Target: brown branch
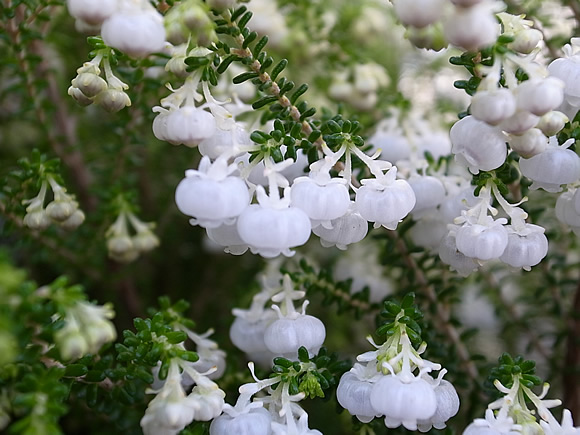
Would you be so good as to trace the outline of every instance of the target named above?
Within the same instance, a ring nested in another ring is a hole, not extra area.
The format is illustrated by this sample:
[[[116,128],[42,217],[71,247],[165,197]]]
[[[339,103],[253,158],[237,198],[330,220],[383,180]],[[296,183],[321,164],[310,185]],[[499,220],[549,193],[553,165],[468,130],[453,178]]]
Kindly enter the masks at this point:
[[[96,197],[90,194],[90,187],[92,183],[92,176],[84,162],[84,158],[77,148],[78,140],[75,134],[75,126],[74,119],[68,112],[55,76],[47,60],[47,50],[44,41],[40,39],[36,40],[27,47],[23,47],[19,29],[21,24],[26,21],[26,10],[24,5],[19,5],[16,9],[15,16],[6,23],[6,30],[12,41],[16,58],[23,75],[28,95],[32,102],[36,116],[46,135],[49,144],[54,153],[61,159],[71,172],[82,208],[88,211],[94,210],[96,206]],[[36,71],[32,71],[31,66],[27,59],[27,50],[44,59],[38,67]],[[42,99],[48,99],[55,109],[54,123],[48,121],[48,116],[41,103]],[[46,95],[41,95],[34,84],[35,79],[41,77],[47,81]],[[40,31],[44,36],[48,29],[48,23],[46,23]],[[6,0],[7,7],[11,8],[11,0]],[[64,145],[61,140],[65,141]]]

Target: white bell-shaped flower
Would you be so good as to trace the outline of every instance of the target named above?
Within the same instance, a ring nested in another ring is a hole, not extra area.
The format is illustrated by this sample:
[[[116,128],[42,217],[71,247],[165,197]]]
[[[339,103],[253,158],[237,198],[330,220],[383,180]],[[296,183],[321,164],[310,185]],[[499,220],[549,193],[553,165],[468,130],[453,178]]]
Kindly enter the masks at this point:
[[[321,225],[313,228],[311,232],[320,237],[321,246],[328,247],[335,246],[339,249],[346,250],[348,245],[359,242],[365,238],[368,232],[368,222],[358,213],[351,206],[351,210],[347,211],[344,215],[330,222],[332,228],[327,228]]]
[[[366,179],[361,181],[363,185],[357,190],[356,195],[355,202],[357,210],[363,218],[370,222],[375,222],[375,228],[382,226],[388,229],[393,230],[397,228],[398,222],[408,215],[415,205],[416,201],[413,190],[407,181],[395,179],[396,173],[396,167],[393,167],[382,177],[375,179]]]
[[[451,144],[448,132],[433,131],[429,130],[427,133],[418,137],[415,143],[418,155],[422,156],[427,152],[429,152],[433,158],[437,160],[441,157],[449,155],[451,152]]]
[[[166,37],[163,21],[163,16],[151,7],[144,8],[131,6],[129,7],[124,7],[114,13],[102,23],[101,34],[105,43],[133,57],[145,57],[153,53],[162,51],[165,45]]]
[[[438,250],[441,242],[448,232],[447,223],[442,221],[438,215],[432,214],[428,214],[420,218],[408,231],[409,236],[415,245],[423,247],[432,250]]]
[[[488,408],[485,415],[485,419],[477,418],[464,430],[462,435],[520,435],[522,432],[522,425],[516,425],[511,417],[507,416],[507,413],[501,411],[495,416],[493,410]]]
[[[504,120],[500,123],[498,127],[502,130],[508,133],[520,135],[524,133],[528,130],[534,127],[538,124],[540,118],[537,116],[527,111],[523,110],[517,110],[514,115]]]
[[[226,159],[218,159],[212,165],[208,157],[204,157],[200,163],[199,170],[186,170],[186,177],[179,184],[176,189],[175,198],[177,206],[182,213],[195,218],[189,221],[194,225],[199,225],[205,228],[216,228],[223,224],[232,224],[237,216],[249,206],[250,198],[248,189],[244,181],[234,176],[229,176],[236,168],[232,165],[228,166]]]
[[[231,224],[223,224],[214,228],[206,228],[206,231],[208,238],[218,245],[224,247],[224,252],[236,255],[242,255],[247,251],[249,247],[240,237],[237,228],[237,223]]]
[[[439,20],[444,10],[448,0],[419,0],[410,2],[405,0],[394,0],[393,3],[395,14],[403,24],[419,28],[422,28],[434,23]]]
[[[478,268],[478,264],[474,260],[474,259],[465,255],[457,249],[455,233],[451,234],[451,233],[444,237],[440,244],[438,253],[440,258],[444,263],[449,265],[451,269],[457,271],[460,275],[465,277],[467,276]]]
[[[485,223],[475,223],[467,222],[457,230],[456,237],[456,242],[457,250],[467,256],[478,260],[485,261],[498,258],[504,253],[508,243],[508,233],[504,226],[501,224],[501,220],[495,221],[489,215]]]
[[[338,219],[346,213],[351,203],[348,189],[346,185],[346,180],[341,178],[337,179],[325,179],[321,177],[300,177],[295,179],[290,191],[291,199],[291,206],[296,207],[304,211],[312,221],[312,227],[314,228],[320,225],[326,228],[332,227],[330,221],[334,219]]]
[[[290,249],[305,244],[311,235],[311,222],[307,215],[300,208],[287,206],[289,202],[287,189],[284,200],[269,198],[266,194],[262,186],[257,186],[257,195],[259,204],[253,204],[246,208],[238,219],[237,226],[238,232],[242,240],[249,245],[252,252],[261,255],[266,258],[272,258],[282,254],[286,256],[292,256],[295,252]]]
[[[530,224],[526,224],[524,231],[516,232],[512,230],[508,226],[508,243],[504,252],[500,257],[501,261],[513,267],[520,268],[527,270],[536,265],[547,255],[548,247],[548,241],[544,233],[544,228]]]
[[[574,208],[576,212],[576,213],[580,214],[580,189],[578,189],[574,192],[573,197]]]
[[[438,178],[431,176],[424,176],[414,175],[407,180],[415,195],[416,201],[415,205],[411,212],[415,218],[421,217],[426,212],[438,206],[445,198],[445,188],[442,183]]]
[[[100,24],[117,10],[118,0],[67,0],[67,5],[70,15],[77,19],[79,19],[89,24],[96,25]]]
[[[262,407],[253,407],[246,412],[236,413],[231,415],[224,412],[223,414],[213,420],[210,426],[209,431],[210,435],[270,435],[272,432],[271,428],[272,418],[271,413]]]
[[[380,159],[388,161],[394,164],[401,160],[408,160],[411,154],[411,146],[408,140],[401,134],[399,134],[382,130],[378,130],[375,134],[368,139],[368,143],[373,145],[371,152],[376,154],[380,149]]]
[[[201,140],[199,143],[198,148],[202,155],[207,156],[211,159],[215,159],[224,154],[232,156],[239,154],[237,148],[241,145],[246,146],[251,144],[250,136],[247,131],[237,124],[235,122],[230,130],[223,130],[220,128],[216,128],[214,134]]]
[[[316,317],[309,315],[296,313],[296,316],[286,317],[281,317],[270,324],[265,330],[264,339],[267,348],[276,355],[283,356],[290,359],[296,359],[298,354],[298,349],[302,346],[306,347],[310,355],[314,355],[318,352],[324,341],[326,334],[324,324]]]
[[[518,109],[527,111],[537,116],[541,116],[552,110],[558,108],[562,103],[564,99],[564,89],[565,85],[563,81],[555,77],[548,77],[544,79],[533,79],[525,81],[517,87],[517,103]]]
[[[409,430],[417,430],[417,422],[431,418],[435,413],[437,408],[437,397],[432,386],[426,381],[420,378],[415,378],[407,383],[403,382],[398,376],[392,375],[387,375],[375,383],[371,391],[370,399],[372,407],[379,413],[385,416],[385,425],[389,428],[395,428],[402,425]]]
[[[541,153],[547,149],[548,145],[548,139],[540,129],[536,128],[533,128],[528,130],[521,135],[511,135],[509,141],[510,147],[522,157],[527,159]]]
[[[530,54],[538,45],[543,38],[543,34],[540,30],[531,28],[527,28],[516,32],[514,41],[509,43],[508,47],[520,53],[525,54]]]
[[[461,212],[469,207],[477,205],[478,199],[474,194],[475,187],[471,186],[465,188],[455,191],[449,193],[443,202],[439,205],[439,213],[443,221],[447,223],[452,223],[455,218],[461,216]]]
[[[477,119],[491,125],[496,125],[512,116],[516,110],[516,99],[511,90],[504,88],[500,88],[493,90],[486,90],[478,91],[472,98],[470,111],[472,116]]]
[[[575,198],[576,192],[568,191],[561,194],[556,202],[555,213],[558,220],[563,223],[571,227],[575,234],[580,234],[580,215],[575,206]]]
[[[556,59],[548,65],[548,70],[551,76],[561,79],[565,84],[564,92],[565,98],[569,104],[576,107],[580,106],[580,54],[577,53],[573,54],[572,47],[568,46],[565,49],[567,53],[566,57]],[[577,46],[578,43],[573,40],[573,45]]]
[[[361,422],[366,423],[370,422],[375,416],[380,415],[372,406],[370,398],[371,391],[374,384],[364,379],[360,379],[353,371],[349,371],[341,376],[336,393],[337,400],[341,406],[347,410],[352,415],[356,416]]]
[[[496,128],[490,126],[484,122],[478,120],[471,116],[467,116],[454,124],[450,131],[450,136],[452,144],[452,151],[455,155],[455,160],[460,164],[469,168],[472,173],[476,174],[480,171],[488,171],[499,168],[505,161],[507,156],[507,149],[505,143],[507,139],[506,135]]]
[[[437,408],[435,414],[428,419],[418,421],[418,429],[422,432],[428,432],[433,426],[437,429],[444,429],[446,426],[446,421],[457,414],[460,404],[459,396],[451,383],[445,380],[439,380],[439,384],[434,387],[437,403]]]
[[[236,317],[229,331],[229,336],[233,344],[239,349],[248,354],[251,354],[255,352],[262,352],[268,349],[264,340],[264,335],[267,328],[276,318],[272,315],[253,321],[248,320],[244,317]],[[274,311],[270,312],[274,315]]]
[[[541,188],[549,192],[558,192],[562,190],[561,185],[573,183],[580,179],[580,157],[574,152],[566,149],[574,140],[568,141],[561,146],[557,146],[557,142],[555,138],[551,138],[549,147],[543,152],[528,159],[520,159],[519,164],[522,174],[533,181],[530,189],[537,189]]]
[[[490,9],[488,2],[484,2],[470,7],[457,7],[452,14],[448,16],[444,23],[444,33],[447,41],[454,45],[465,49],[469,51],[478,51],[483,48],[495,43],[500,32],[499,24]]]
[[[210,112],[191,106],[185,106],[165,113],[161,113],[154,119],[153,129],[154,133],[158,139],[166,141],[174,145],[183,144],[190,147],[196,146],[202,141],[215,135],[217,130],[215,118]]]

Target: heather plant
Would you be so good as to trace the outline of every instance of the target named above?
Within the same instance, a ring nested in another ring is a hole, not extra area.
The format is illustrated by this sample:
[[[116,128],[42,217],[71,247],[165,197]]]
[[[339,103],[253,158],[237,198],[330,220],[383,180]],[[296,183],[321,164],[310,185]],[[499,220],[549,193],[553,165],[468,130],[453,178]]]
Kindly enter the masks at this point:
[[[6,0],[2,3],[0,154],[0,431],[10,434],[164,434],[255,435],[376,434],[420,432],[478,435],[568,435],[580,432],[580,321],[579,246],[580,212],[580,5],[574,0]]]

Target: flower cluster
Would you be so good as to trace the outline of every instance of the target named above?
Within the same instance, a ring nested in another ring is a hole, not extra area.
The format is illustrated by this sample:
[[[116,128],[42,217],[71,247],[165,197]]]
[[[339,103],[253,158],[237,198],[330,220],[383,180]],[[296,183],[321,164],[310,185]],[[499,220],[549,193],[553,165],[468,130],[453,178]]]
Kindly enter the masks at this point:
[[[225,435],[235,433],[242,435],[322,435],[320,431],[308,428],[308,413],[297,403],[306,397],[306,392],[290,393],[291,384],[280,375],[264,380],[260,380],[255,376],[253,364],[249,363],[251,373],[256,382],[242,385],[239,389],[240,394],[234,407],[226,403],[223,410],[223,414],[213,420],[210,429],[210,435]],[[295,377],[316,368],[311,362],[299,362]],[[253,395],[265,389],[267,396],[252,399]]]
[[[66,189],[57,183],[55,179],[51,176],[48,176],[42,181],[40,190],[37,196],[31,199],[24,200],[23,204],[27,205],[23,223],[26,227],[37,230],[42,230],[47,228],[53,223],[57,223],[60,227],[71,230],[75,229],[84,222],[85,216],[74,197],[66,193]],[[53,200],[48,203],[45,208],[45,203],[49,185],[53,194]]]
[[[68,94],[78,103],[83,106],[87,106],[96,103],[108,112],[117,112],[131,105],[131,100],[124,90],[128,90],[128,85],[115,76],[111,68],[110,62],[111,50],[108,48],[102,48],[97,51],[96,55],[90,62],[86,62],[83,66],[77,69],[77,76],[71,81],[71,85],[68,90]],[[99,65],[103,64],[105,75],[105,80],[100,76],[101,72]]]
[[[249,359],[266,367],[270,366],[274,357],[296,358],[300,347],[305,347],[310,355],[317,353],[324,342],[326,332],[324,324],[317,318],[304,312],[309,301],[304,300],[301,311],[296,310],[293,302],[304,298],[305,292],[301,290],[295,290],[293,282],[288,274],[283,276],[281,288],[279,274],[267,278],[263,277],[264,284],[261,292],[254,296],[251,306],[248,310],[234,309],[233,313],[236,318],[230,329],[230,338],[235,346],[244,351]],[[266,309],[265,304],[271,299],[275,304]]]
[[[546,435],[567,434],[571,435],[580,433],[580,428],[574,427],[570,410],[564,409],[561,423],[560,424],[548,409],[561,405],[562,401],[555,399],[544,399],[550,387],[548,383],[544,383],[541,394],[537,395],[531,388],[541,384],[540,379],[534,375],[535,362],[531,361],[525,361],[520,357],[513,359],[505,353],[500,359],[500,368],[492,370],[493,384],[503,396],[488,405],[485,415],[485,419],[476,419],[464,430],[463,435],[485,434],[490,435],[510,435],[530,433],[544,434]],[[495,376],[499,375],[504,378],[505,385]],[[531,404],[536,410],[529,408]]]
[[[369,339],[377,350],[364,353],[356,357],[358,361],[351,370],[342,376],[337,391],[337,399],[339,403],[362,422],[369,422],[376,417],[384,416],[385,425],[389,428],[395,428],[402,425],[409,430],[418,430],[425,432],[432,428],[443,429],[446,425],[446,421],[457,413],[459,408],[459,398],[452,384],[442,379],[446,371],[440,365],[420,357],[427,347],[424,341],[416,350],[411,341],[420,342],[420,327],[413,318],[420,318],[420,313],[412,305],[413,297],[408,295],[400,306],[391,302],[385,304],[386,311],[394,317],[394,321],[378,329],[389,337],[386,342],[379,346]],[[438,377],[434,379],[429,373],[440,369]]]
[[[95,305],[84,301],[80,301],[66,308],[66,313],[63,318],[64,323],[63,327],[56,332],[54,337],[56,345],[59,350],[61,355],[64,360],[70,360],[77,359],[89,353],[93,354],[97,353],[103,344],[111,342],[115,340],[117,336],[115,328],[110,319],[114,317],[114,313],[110,303],[103,306]]]
[[[124,200],[119,199],[120,207],[119,213],[115,221],[106,231],[107,247],[109,257],[116,261],[123,262],[130,262],[136,259],[142,253],[148,252],[159,246],[159,240],[152,230],[154,227],[154,223],[145,223],[138,219],[133,212],[132,213]],[[135,234],[130,234],[129,223],[131,226]]]

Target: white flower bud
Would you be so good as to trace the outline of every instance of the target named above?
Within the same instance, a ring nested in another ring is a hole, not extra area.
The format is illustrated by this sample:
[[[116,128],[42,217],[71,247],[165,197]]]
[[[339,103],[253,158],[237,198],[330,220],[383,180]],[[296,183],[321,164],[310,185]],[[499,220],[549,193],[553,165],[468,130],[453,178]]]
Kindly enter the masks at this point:
[[[528,130],[521,135],[510,135],[509,142],[511,148],[524,158],[530,158],[545,151],[548,146],[548,139],[540,129],[533,128]]]
[[[68,230],[73,230],[75,229],[82,224],[85,220],[85,215],[83,211],[79,209],[77,209],[69,218],[61,222],[60,221],[60,226]]]
[[[543,38],[543,35],[541,31],[537,29],[523,29],[515,33],[515,39],[508,46],[515,51],[524,54],[530,54],[538,45]]]
[[[152,232],[148,230],[138,232],[132,239],[133,245],[135,249],[141,252],[148,252],[158,247],[160,243],[158,237]]]
[[[491,125],[496,125],[513,115],[516,110],[516,100],[511,91],[505,88],[488,91],[478,91],[472,98],[470,111],[473,117],[477,119],[485,122]]]
[[[62,222],[67,220],[78,208],[78,204],[74,201],[69,199],[61,200],[56,200],[52,201],[47,205],[46,210],[47,215],[52,219],[58,222]]]
[[[63,360],[72,360],[77,359],[85,355],[89,350],[89,345],[82,333],[76,320],[71,316],[67,316],[65,319],[65,323],[64,327],[57,331],[54,336],[55,342],[59,350]]]
[[[138,8],[134,9],[130,8],[115,13],[103,22],[101,29],[102,36],[105,43],[133,57],[145,57],[155,52],[159,52],[164,48],[165,42],[165,30],[163,24],[163,16],[152,8],[145,10]]]
[[[93,100],[83,94],[81,90],[72,86],[68,88],[68,95],[70,95],[79,105],[83,106],[87,106],[93,103]]]
[[[52,222],[46,213],[45,209],[39,209],[39,210],[28,212],[25,216],[23,220],[23,224],[29,228],[36,230],[43,230],[49,227]]]
[[[264,335],[264,341],[268,349],[275,354],[281,356],[291,359],[296,359],[298,354],[298,350],[302,345],[306,348],[311,356],[317,354],[323,343],[326,335],[324,324],[317,318],[310,315],[299,315],[295,318],[281,318],[271,323],[266,329]]]
[[[87,23],[92,24],[100,24],[117,10],[118,0],[67,0],[67,5],[70,15]]]
[[[527,111],[537,116],[541,116],[552,110],[556,109],[562,104],[564,97],[564,82],[558,78],[552,77],[548,77],[544,79],[534,79],[528,80],[520,84],[517,88],[517,105],[519,110]]]
[[[407,139],[403,135],[385,132],[379,130],[374,135],[369,138],[368,143],[374,145],[371,152],[374,153],[381,149],[380,159],[388,161],[394,164],[401,160],[408,160],[411,154],[411,147]]]
[[[421,28],[438,21],[444,11],[447,0],[417,0],[413,1],[403,0],[394,0],[393,3],[395,13],[401,22],[406,25]]]
[[[536,127],[542,131],[548,138],[555,135],[562,130],[569,119],[565,114],[559,111],[550,111],[541,117]]]
[[[71,81],[72,86],[79,89],[83,95],[90,99],[94,97],[101,92],[107,89],[108,85],[106,81],[98,75],[91,73],[81,73]]]
[[[565,98],[569,103],[577,108],[580,106],[580,56],[576,55],[568,58],[560,58],[556,59],[548,66],[548,70],[551,76],[561,79],[565,84],[564,92]]]
[[[236,223],[229,225],[223,224],[215,228],[205,228],[209,239],[220,246],[224,247],[224,252],[234,255],[242,255],[247,251],[249,247],[241,238],[238,232]]]
[[[228,155],[236,155],[240,153],[237,149],[239,145],[251,145],[250,135],[241,127],[237,124],[234,124],[231,130],[223,130],[217,127],[213,135],[204,139],[199,143],[198,148],[201,154],[208,157],[213,160],[217,159],[221,155],[228,153]]]
[[[252,354],[256,352],[262,352],[268,349],[264,341],[264,336],[266,328],[271,324],[274,318],[270,316],[267,316],[254,322],[251,322],[243,317],[236,317],[231,327],[230,326],[229,336],[233,344],[239,349],[248,354]]]
[[[499,129],[490,126],[484,122],[478,120],[471,116],[467,116],[454,124],[450,131],[450,135],[452,146],[452,151],[455,155],[455,160],[460,164],[468,167],[471,172],[476,174],[480,171],[488,171],[499,168],[504,162],[507,156],[507,148],[505,143],[507,138]]]
[[[100,93],[94,98],[94,102],[100,105],[105,110],[111,113],[115,113],[123,109],[123,108],[131,106],[131,101],[128,95],[122,90],[113,88],[110,88]]]
[[[580,231],[580,213],[576,210],[575,203],[575,193],[571,191],[566,191],[558,197],[555,208],[555,213],[558,220],[572,228],[574,232],[578,234]]]

